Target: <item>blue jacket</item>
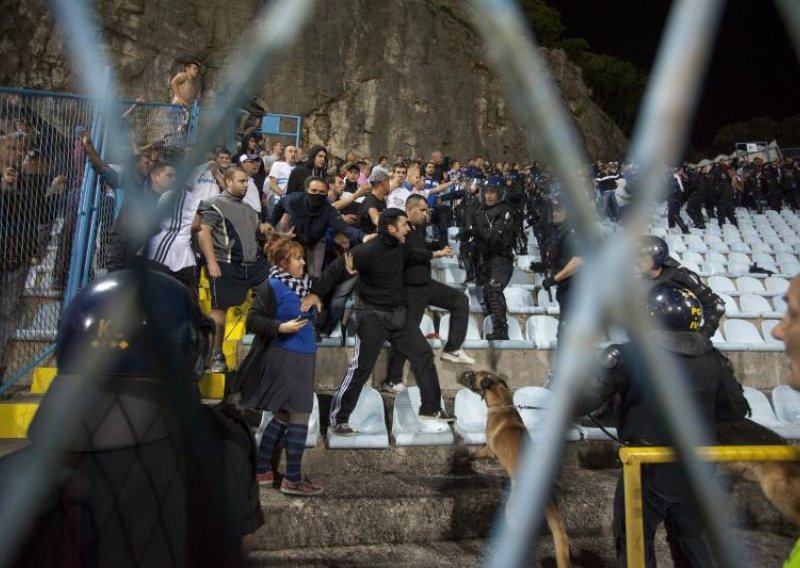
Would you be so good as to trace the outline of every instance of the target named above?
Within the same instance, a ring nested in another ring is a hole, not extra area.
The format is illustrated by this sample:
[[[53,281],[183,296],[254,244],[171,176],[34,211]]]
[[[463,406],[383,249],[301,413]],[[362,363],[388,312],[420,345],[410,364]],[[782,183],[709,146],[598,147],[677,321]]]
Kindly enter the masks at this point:
[[[296,240],[305,246],[313,246],[325,238],[327,229],[344,233],[351,241],[360,242],[365,233],[358,229],[347,224],[336,209],[326,201],[316,210],[311,209],[308,205],[305,191],[283,196],[273,209],[270,219],[271,225],[277,225],[284,213],[288,213],[290,217],[290,224],[295,227]]]

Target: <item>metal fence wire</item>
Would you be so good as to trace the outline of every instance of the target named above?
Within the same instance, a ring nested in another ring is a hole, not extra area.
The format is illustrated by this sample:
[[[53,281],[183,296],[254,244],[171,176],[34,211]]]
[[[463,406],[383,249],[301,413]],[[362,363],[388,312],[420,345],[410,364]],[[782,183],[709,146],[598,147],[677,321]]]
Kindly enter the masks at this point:
[[[529,143],[554,167],[563,189],[584,262],[577,286],[575,318],[558,353],[554,382],[555,402],[543,429],[525,454],[513,496],[514,524],[499,515],[485,564],[504,568],[530,564],[529,552],[556,473],[574,400],[595,363],[590,347],[598,342],[602,324],[617,323],[643,345],[645,363],[676,443],[676,450],[692,484],[722,566],[741,566],[740,544],[731,537],[724,502],[712,480],[710,468],[698,461],[691,449],[707,443],[711,436],[700,428],[687,394],[680,389],[674,362],[661,357],[642,340],[652,324],[644,310],[625,300],[641,293],[630,269],[634,243],[663,189],[665,168],[676,161],[689,128],[724,2],[720,0],[676,0],[631,145],[629,160],[639,165],[638,191],[641,198],[633,207],[628,225],[603,244],[580,171],[587,162],[571,122],[517,4],[511,0],[473,0],[474,21],[505,84]],[[52,0],[54,13],[65,34],[72,64],[88,98],[0,90],[3,172],[16,165],[19,188],[0,194],[12,215],[3,218],[2,329],[3,366],[19,370],[32,366],[52,342],[63,302],[104,270],[103,235],[119,205],[119,196],[100,186],[79,152],[78,129],[88,129],[107,162],[122,167],[133,149],[154,145],[181,153],[188,141],[204,151],[219,143],[231,145],[232,117],[307,22],[314,6],[312,0],[276,0],[266,5],[232,54],[218,82],[226,87],[226,98],[196,131],[197,113],[165,105],[119,103],[113,76],[102,71],[108,68],[100,38],[85,31],[100,29],[86,0]],[[65,425],[98,411],[77,392],[55,409],[6,490],[0,518],[0,567],[9,562],[55,481],[53,471],[65,450]],[[200,450],[214,435],[196,410],[197,393],[177,386],[171,395],[195,470],[223,475]],[[156,316],[155,299],[142,269],[135,297],[120,300],[119,319]],[[155,326],[153,347],[162,377],[180,377],[162,338],[169,337],[169,326]],[[102,387],[109,359],[87,350],[82,376]],[[780,0],[796,45],[800,48],[800,3]],[[146,477],[157,471],[144,446],[134,448],[135,468]],[[195,163],[179,161],[179,179],[187,180]],[[26,340],[14,332],[19,321],[34,326]],[[143,211],[143,223],[157,221],[154,211]],[[165,448],[175,461],[182,447]],[[36,200],[21,199],[24,181],[28,197],[33,191]],[[213,494],[212,505],[220,507],[220,493]],[[167,518],[161,508],[155,521],[161,523]],[[177,554],[171,563],[179,566],[183,557]]]

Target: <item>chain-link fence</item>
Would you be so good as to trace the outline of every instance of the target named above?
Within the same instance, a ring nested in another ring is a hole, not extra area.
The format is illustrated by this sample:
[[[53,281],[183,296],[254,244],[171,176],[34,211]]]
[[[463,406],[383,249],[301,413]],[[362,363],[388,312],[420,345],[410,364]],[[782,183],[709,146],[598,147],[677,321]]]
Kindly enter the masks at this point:
[[[82,96],[0,88],[0,168],[2,172],[2,190],[0,194],[0,255],[2,259],[0,293],[0,372],[5,390],[51,354],[63,305],[84,285],[106,269],[109,235],[125,194],[102,182],[88,162],[81,136],[88,132],[104,164],[118,172],[134,168],[139,155],[168,159],[181,158],[191,135],[191,110],[180,106],[139,101],[115,102],[114,127],[123,133],[128,143],[122,147],[114,147],[107,142],[107,126],[99,119],[100,107],[98,102]]]

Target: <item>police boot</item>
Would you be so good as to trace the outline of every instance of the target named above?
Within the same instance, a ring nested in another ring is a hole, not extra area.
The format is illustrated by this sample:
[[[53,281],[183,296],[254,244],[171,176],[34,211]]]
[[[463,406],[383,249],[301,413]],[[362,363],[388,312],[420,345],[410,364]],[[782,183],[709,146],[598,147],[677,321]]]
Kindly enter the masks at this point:
[[[508,326],[505,315],[505,311],[498,300],[496,291],[491,291],[486,295],[489,301],[490,315],[492,319],[492,332],[486,335],[485,339],[490,341],[495,340],[508,340]]]

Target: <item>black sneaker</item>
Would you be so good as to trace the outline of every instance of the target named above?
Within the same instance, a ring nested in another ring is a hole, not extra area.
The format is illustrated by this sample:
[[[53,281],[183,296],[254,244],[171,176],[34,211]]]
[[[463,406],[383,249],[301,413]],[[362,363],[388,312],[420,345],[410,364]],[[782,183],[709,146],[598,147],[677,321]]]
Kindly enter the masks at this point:
[[[455,418],[450,417],[443,409],[439,409],[439,410],[428,412],[420,410],[419,414],[419,418],[423,420],[439,422],[444,423],[451,423],[455,421]]]
[[[330,426],[329,430],[336,435],[341,436],[353,436],[357,434],[357,431],[351,428],[349,424],[345,422],[346,423],[337,423]]]

